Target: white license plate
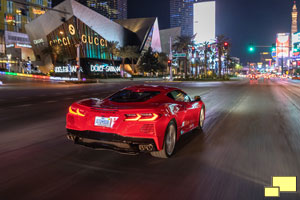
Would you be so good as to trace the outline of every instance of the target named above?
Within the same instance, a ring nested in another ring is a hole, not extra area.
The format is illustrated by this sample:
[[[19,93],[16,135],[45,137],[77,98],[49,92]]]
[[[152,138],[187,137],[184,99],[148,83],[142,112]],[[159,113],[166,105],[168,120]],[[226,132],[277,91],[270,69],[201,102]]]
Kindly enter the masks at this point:
[[[107,127],[111,127],[111,118],[101,117],[96,117],[95,120],[95,126]]]

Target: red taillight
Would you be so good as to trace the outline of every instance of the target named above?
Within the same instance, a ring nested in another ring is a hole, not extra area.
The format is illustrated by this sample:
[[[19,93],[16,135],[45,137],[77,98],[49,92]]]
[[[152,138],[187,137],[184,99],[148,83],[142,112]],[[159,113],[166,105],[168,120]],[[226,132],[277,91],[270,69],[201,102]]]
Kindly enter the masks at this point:
[[[159,116],[158,114],[152,113],[142,113],[140,114],[125,114],[126,119],[124,120],[127,121],[155,121]]]
[[[69,108],[69,113],[75,115],[83,117],[85,116],[84,111],[78,108],[73,108],[71,105]]]
[[[125,117],[126,117],[125,121],[138,121],[141,117],[141,115],[137,114],[126,114]]]

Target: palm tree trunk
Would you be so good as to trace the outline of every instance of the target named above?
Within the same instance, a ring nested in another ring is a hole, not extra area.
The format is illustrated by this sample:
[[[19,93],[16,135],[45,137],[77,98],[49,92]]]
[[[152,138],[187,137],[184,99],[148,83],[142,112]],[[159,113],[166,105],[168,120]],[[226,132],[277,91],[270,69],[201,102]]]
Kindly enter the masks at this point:
[[[222,63],[221,60],[222,53],[221,52],[221,48],[219,48],[218,51],[218,60],[219,74],[219,78],[221,78]]]
[[[207,74],[207,53],[205,50],[204,64],[204,75],[206,78]]]
[[[187,79],[187,54],[186,57],[184,59],[184,67],[185,79]]]

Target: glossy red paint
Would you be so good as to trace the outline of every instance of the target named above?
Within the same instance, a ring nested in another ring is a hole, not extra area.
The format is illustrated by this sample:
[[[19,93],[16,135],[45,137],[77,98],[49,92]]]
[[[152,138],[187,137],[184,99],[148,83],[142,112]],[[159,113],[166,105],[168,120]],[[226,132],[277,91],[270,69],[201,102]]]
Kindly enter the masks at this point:
[[[175,121],[177,128],[177,141],[181,135],[190,131],[198,127],[201,108],[205,106],[202,101],[192,101],[186,102],[176,101],[167,95],[174,90],[184,92],[179,89],[170,87],[141,85],[125,88],[126,90],[137,91],[156,91],[161,93],[144,102],[123,103],[111,101],[109,97],[102,100],[94,98],[85,99],[72,104],[67,115],[67,120],[66,127],[68,130],[81,131],[89,131],[114,134],[125,137],[151,139],[154,141],[157,150],[161,150],[163,147],[165,134],[167,127],[171,120]],[[100,117],[109,118],[111,121],[109,127],[99,126],[94,125],[96,117]]]

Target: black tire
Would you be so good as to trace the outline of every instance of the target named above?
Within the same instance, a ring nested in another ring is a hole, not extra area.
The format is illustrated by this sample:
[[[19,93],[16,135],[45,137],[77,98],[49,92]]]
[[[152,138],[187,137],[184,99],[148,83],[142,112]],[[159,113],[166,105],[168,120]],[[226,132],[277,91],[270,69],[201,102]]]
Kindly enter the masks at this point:
[[[150,152],[150,153],[153,157],[162,158],[170,158],[173,154],[175,149],[177,137],[177,130],[176,125],[174,121],[170,121],[167,127],[164,140],[163,149],[159,151]],[[173,146],[168,146],[168,145],[172,145]],[[175,130],[175,134],[174,132]]]
[[[198,123],[199,129],[201,129],[202,130],[204,125],[205,117],[205,111],[204,107],[202,107],[199,114],[199,125]]]

